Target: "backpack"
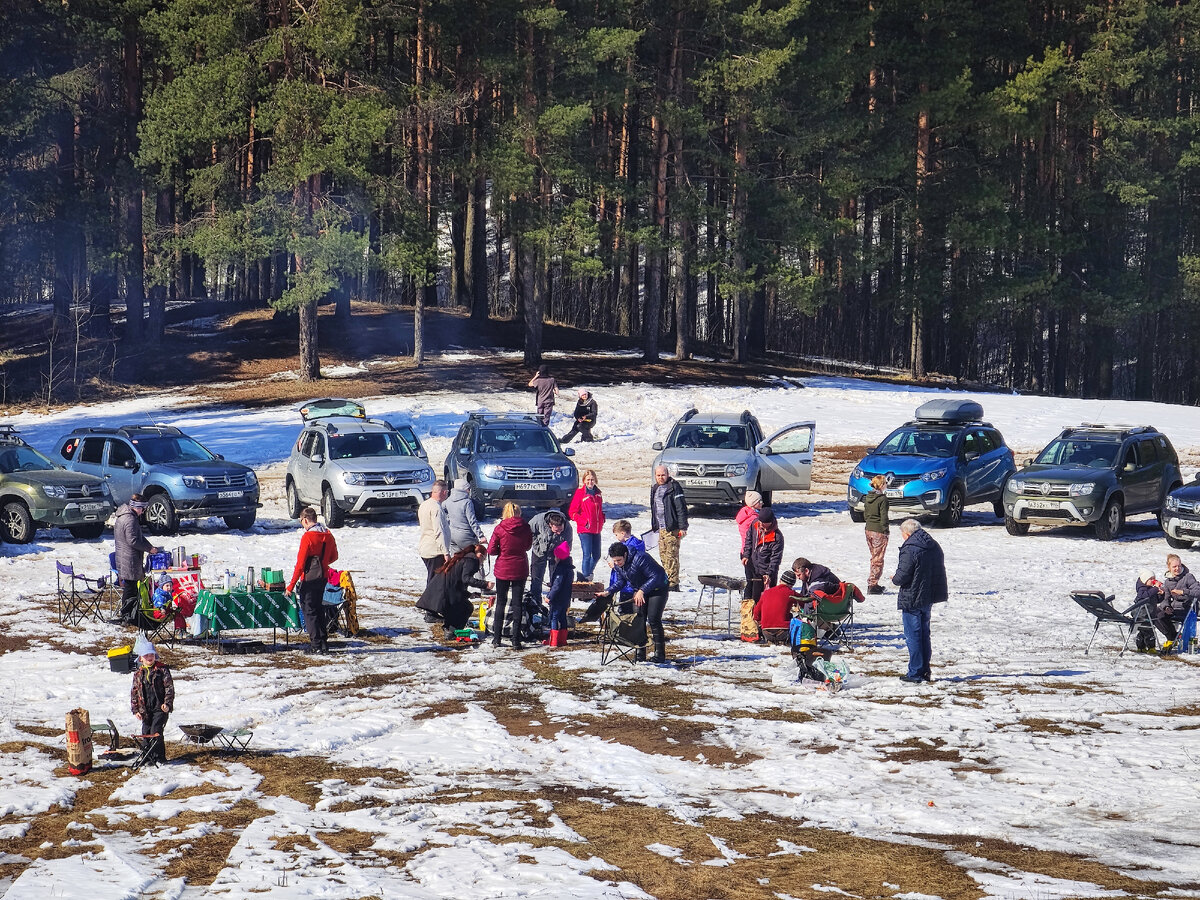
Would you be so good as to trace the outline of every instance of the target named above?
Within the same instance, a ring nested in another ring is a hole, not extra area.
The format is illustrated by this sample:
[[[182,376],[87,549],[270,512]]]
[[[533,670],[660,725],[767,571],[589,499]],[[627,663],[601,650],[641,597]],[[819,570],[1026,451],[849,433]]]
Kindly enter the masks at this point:
[[[303,581],[307,582],[326,581],[327,577],[320,555],[312,555],[307,559],[303,574]]]

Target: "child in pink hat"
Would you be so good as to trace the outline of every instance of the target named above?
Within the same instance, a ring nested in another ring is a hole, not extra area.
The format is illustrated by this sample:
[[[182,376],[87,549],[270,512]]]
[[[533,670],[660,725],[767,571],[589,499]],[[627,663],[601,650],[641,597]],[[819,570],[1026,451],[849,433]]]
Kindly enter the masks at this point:
[[[567,611],[571,600],[574,571],[569,545],[565,541],[554,547],[553,554],[555,562],[547,595],[547,601],[550,613],[550,637],[545,643],[553,647],[566,646],[568,634]]]

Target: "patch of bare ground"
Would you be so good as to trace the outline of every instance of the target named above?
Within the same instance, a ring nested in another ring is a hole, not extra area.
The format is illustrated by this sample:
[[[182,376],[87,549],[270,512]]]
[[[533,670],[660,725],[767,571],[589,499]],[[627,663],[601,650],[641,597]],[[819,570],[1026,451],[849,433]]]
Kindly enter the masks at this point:
[[[451,700],[440,703],[437,707],[430,707],[418,713],[413,716],[413,721],[421,721],[445,716],[462,714],[468,711],[467,705],[462,700]]]
[[[352,829],[337,829],[329,831],[317,831],[318,838],[333,850],[359,865],[388,865],[401,867],[417,856],[420,851],[403,852],[373,847],[379,835]]]
[[[752,719],[758,721],[770,721],[803,724],[813,721],[815,717],[811,714],[802,710],[778,708],[768,708],[766,709],[745,710],[741,709],[722,711],[721,716],[727,719]]]
[[[547,654],[538,654],[522,657],[522,665],[535,675],[539,680],[558,690],[583,699],[591,699],[595,694],[595,686],[584,673],[563,668],[554,663]]]
[[[1109,890],[1125,892],[1132,896],[1145,896],[1173,890],[1196,890],[1200,885],[1138,880],[1122,874],[1099,862],[1080,856],[1059,852],[1041,850],[998,839],[958,835],[917,834],[912,836],[951,846],[965,853],[1010,866],[1018,870],[1071,881],[1090,882]]]
[[[1078,735],[1087,729],[1096,730],[1104,727],[1100,722],[1084,721],[1077,722],[1053,720],[1043,718],[1029,717],[1020,719],[1017,724],[1024,727],[1031,732],[1041,734],[1070,735]]]
[[[149,852],[156,856],[164,856],[173,851],[180,851],[165,865],[164,874],[167,878],[185,878],[188,884],[194,886],[206,886],[211,884],[226,864],[230,853],[239,840],[241,830],[258,816],[254,815],[236,827],[227,826],[227,830],[212,831],[201,836],[177,841],[168,840],[157,842]]]
[[[957,749],[943,749],[946,743],[938,738],[927,740],[916,738],[910,738],[901,742],[880,748],[881,754],[886,761],[905,763],[939,761],[959,763],[965,761]]]

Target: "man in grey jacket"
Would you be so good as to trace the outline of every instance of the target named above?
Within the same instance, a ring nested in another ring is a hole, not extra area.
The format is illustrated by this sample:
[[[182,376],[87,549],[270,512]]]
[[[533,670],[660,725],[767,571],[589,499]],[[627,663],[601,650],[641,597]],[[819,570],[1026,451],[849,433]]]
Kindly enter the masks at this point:
[[[123,584],[120,617],[114,621],[124,624],[136,624],[140,604],[139,583],[145,576],[145,554],[159,551],[144,537],[141,521],[148,504],[141,495],[134,493],[126,504],[122,505],[116,512],[113,522],[116,570]]]
[[[558,509],[551,509],[530,519],[528,523],[533,534],[533,540],[531,549],[530,582],[529,592],[540,604],[543,595],[545,573],[548,563],[553,557],[553,549],[565,540],[569,549],[573,549],[573,529],[566,516]]]
[[[455,480],[448,499],[443,504],[449,524],[450,536],[449,556],[471,545],[487,543],[484,533],[478,522],[474,506],[470,494],[468,481],[461,477]]]

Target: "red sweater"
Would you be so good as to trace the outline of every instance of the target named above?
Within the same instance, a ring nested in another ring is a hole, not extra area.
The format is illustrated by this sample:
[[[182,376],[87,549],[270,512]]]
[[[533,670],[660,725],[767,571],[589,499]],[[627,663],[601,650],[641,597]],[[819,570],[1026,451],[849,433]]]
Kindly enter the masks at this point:
[[[797,596],[789,585],[781,585],[764,590],[753,609],[753,619],[764,629],[789,628],[791,619],[790,606]]]
[[[303,533],[299,547],[295,568],[287,589],[290,593],[302,578],[307,561],[311,556],[319,555],[323,565],[327,570],[338,558],[338,553],[334,535],[323,526],[318,525],[308,529]]]

